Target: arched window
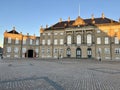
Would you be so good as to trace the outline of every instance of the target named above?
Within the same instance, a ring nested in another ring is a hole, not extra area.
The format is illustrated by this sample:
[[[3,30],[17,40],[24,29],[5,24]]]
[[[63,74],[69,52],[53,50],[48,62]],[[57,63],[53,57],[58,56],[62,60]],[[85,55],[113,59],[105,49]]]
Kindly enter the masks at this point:
[[[92,44],[92,36],[93,35],[89,34],[87,36],[87,44]]]
[[[71,36],[69,36],[71,35],[67,36],[67,44],[71,44]]]
[[[81,44],[81,35],[77,35],[77,44]]]

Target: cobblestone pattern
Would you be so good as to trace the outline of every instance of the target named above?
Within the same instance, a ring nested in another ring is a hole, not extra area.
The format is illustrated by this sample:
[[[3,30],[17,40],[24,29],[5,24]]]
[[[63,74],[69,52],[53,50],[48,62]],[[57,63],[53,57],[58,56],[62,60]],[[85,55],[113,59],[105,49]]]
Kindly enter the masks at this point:
[[[83,60],[39,60],[32,60],[26,59],[28,60],[1,60],[0,63],[0,90],[120,90],[120,63],[119,61],[115,62],[102,62],[91,60],[93,61]]]

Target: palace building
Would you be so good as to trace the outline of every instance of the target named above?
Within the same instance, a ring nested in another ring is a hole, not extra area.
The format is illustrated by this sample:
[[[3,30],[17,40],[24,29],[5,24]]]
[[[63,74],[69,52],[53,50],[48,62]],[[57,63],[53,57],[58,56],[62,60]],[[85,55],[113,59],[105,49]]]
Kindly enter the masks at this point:
[[[79,16],[74,20],[70,20],[70,16],[67,21],[62,21],[62,19],[60,19],[60,21],[53,25],[49,27],[46,24],[46,28],[41,27],[40,30],[40,36],[30,35],[29,34],[25,35],[16,31],[14,27],[13,30],[9,31],[5,31],[4,36],[4,50],[3,55],[4,53],[4,58],[30,58],[36,57],[37,58],[74,58],[81,59],[85,58],[87,59],[116,60],[120,60],[120,21],[116,21],[109,18],[105,17],[103,13],[102,13],[101,17],[95,19],[93,14],[92,17],[88,19],[84,19]]]

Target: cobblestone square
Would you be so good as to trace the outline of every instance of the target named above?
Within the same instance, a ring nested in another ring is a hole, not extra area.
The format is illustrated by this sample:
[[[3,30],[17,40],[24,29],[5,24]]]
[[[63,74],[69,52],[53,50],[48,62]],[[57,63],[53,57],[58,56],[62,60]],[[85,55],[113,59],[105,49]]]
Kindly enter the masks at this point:
[[[19,59],[13,60],[3,59],[1,60],[0,61],[0,90],[120,90],[120,61],[102,61],[90,60],[70,59],[53,59],[55,60],[49,59],[45,60],[41,59]]]

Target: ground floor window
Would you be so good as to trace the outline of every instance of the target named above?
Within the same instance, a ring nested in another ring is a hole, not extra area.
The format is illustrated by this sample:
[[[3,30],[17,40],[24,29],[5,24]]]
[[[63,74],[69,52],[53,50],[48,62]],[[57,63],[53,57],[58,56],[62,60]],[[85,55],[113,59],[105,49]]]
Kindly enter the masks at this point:
[[[67,52],[67,57],[71,57],[71,50],[72,49],[68,48],[66,54]]]
[[[92,56],[92,49],[90,48],[88,48],[87,51],[88,58],[91,58]]]

